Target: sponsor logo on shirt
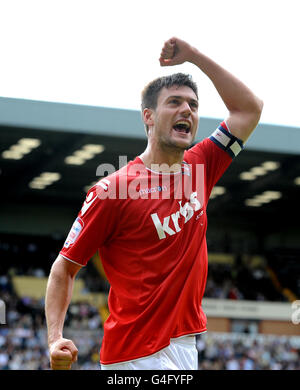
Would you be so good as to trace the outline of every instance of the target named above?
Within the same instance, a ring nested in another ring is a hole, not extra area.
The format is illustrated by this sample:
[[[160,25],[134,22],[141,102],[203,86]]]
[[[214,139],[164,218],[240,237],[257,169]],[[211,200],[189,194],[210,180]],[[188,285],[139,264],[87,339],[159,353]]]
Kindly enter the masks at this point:
[[[182,206],[182,201],[179,201],[179,209],[177,212],[173,213],[169,216],[163,218],[162,222],[156,213],[151,214],[151,217],[157,232],[159,239],[163,239],[166,238],[166,234],[173,235],[181,231],[179,224],[179,219],[183,217],[184,219],[184,224],[188,222],[193,216],[196,211],[200,210],[202,206],[200,202],[197,198],[197,192],[193,192],[190,196],[190,200]],[[171,228],[169,224],[172,219],[174,228]],[[203,213],[201,211],[201,216]]]
[[[167,186],[163,185],[164,186],[156,186],[151,188],[141,189],[139,192],[140,196],[141,195],[157,192],[167,191]]]
[[[73,224],[71,229],[64,244],[65,249],[66,248],[69,248],[77,239],[81,232],[83,227],[84,227],[84,223],[81,218],[77,217]]]

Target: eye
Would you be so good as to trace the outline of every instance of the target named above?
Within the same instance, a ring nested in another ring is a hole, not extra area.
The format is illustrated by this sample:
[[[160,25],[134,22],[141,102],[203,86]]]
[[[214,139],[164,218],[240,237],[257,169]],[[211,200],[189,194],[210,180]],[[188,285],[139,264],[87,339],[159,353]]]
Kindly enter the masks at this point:
[[[198,103],[196,102],[191,102],[190,104],[190,108],[191,107],[196,110],[198,109]]]
[[[179,104],[179,100],[177,99],[171,99],[169,102],[172,104]]]

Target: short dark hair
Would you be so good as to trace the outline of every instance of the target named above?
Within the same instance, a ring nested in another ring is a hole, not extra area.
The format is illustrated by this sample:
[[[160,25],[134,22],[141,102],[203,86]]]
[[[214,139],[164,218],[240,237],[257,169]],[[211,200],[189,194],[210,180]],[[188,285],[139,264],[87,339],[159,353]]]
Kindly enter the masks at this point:
[[[173,86],[186,86],[191,88],[194,92],[198,99],[198,91],[197,84],[192,80],[192,76],[187,74],[180,73],[176,73],[171,75],[160,77],[152,81],[146,85],[142,92],[142,99],[141,108],[143,113],[145,108],[156,109],[158,97],[160,92],[163,88],[170,88]],[[146,124],[146,129],[148,132],[148,127]]]

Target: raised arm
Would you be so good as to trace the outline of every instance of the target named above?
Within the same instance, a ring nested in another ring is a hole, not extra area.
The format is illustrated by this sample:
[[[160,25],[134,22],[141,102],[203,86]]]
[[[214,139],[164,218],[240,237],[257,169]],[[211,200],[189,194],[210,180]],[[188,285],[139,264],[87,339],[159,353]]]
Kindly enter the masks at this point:
[[[229,116],[226,121],[232,134],[245,142],[256,127],[260,118],[263,106],[263,102],[244,84],[236,77],[209,58],[203,54],[197,49],[184,41],[177,38],[171,38],[164,44],[159,61],[162,66],[170,66],[182,64],[187,61],[195,65],[209,77],[221,97],[229,112]]]
[[[50,360],[51,368],[55,370],[65,370],[70,369],[72,364],[77,360],[77,356],[78,350],[71,340],[63,338],[63,329],[66,313],[71,300],[75,276],[81,267],[65,259],[60,254],[53,264],[49,277],[47,286],[45,304],[45,310],[48,332],[48,343],[50,355]]]

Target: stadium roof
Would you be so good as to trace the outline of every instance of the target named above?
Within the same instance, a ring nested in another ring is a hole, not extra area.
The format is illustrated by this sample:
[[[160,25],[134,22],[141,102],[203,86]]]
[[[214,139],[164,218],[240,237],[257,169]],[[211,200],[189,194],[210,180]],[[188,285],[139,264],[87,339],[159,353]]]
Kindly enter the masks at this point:
[[[120,166],[119,156],[123,156],[122,164],[140,154],[146,146],[146,137],[139,111],[5,98],[0,98],[0,131],[1,191],[2,221],[0,228],[1,232],[19,230],[24,224],[24,216],[27,210],[32,219],[38,218],[36,210],[44,210],[50,220],[54,212],[67,213],[68,223],[75,215],[84,199],[86,187],[98,180],[96,169],[101,163],[112,164],[117,170]],[[229,168],[217,185],[219,187],[209,203],[208,211],[210,220],[225,225],[234,222],[239,226],[247,226],[251,229],[276,229],[280,223],[298,226],[300,214],[298,203],[300,195],[300,128],[260,124],[246,144],[246,148]],[[217,126],[221,119],[215,118],[200,118],[197,142],[209,135]],[[42,177],[48,172],[57,174],[48,176],[48,184],[44,189],[38,188]],[[93,147],[86,145],[96,145],[93,158]],[[66,219],[62,219],[63,231]],[[39,141],[27,141],[23,139],[34,139]],[[78,165],[82,160],[86,162]]]

